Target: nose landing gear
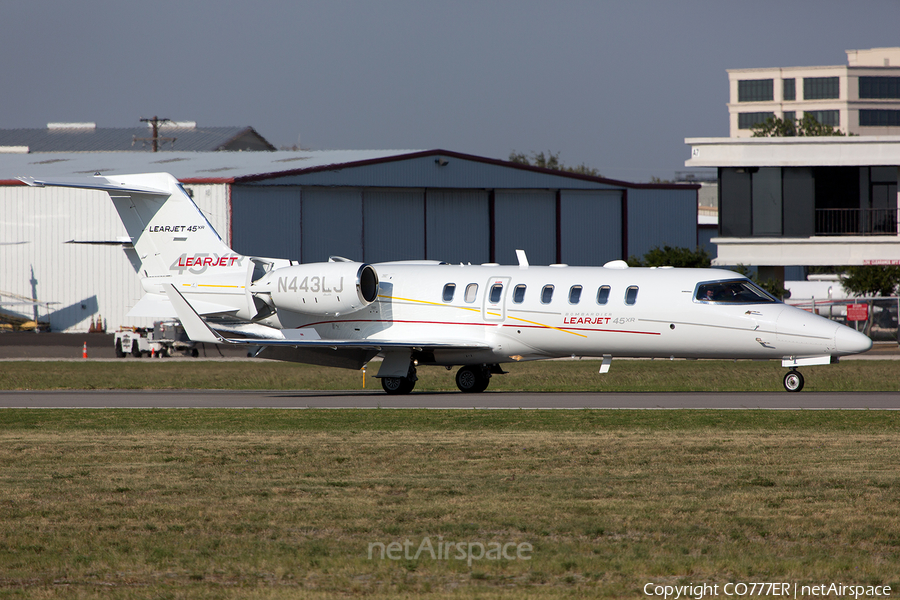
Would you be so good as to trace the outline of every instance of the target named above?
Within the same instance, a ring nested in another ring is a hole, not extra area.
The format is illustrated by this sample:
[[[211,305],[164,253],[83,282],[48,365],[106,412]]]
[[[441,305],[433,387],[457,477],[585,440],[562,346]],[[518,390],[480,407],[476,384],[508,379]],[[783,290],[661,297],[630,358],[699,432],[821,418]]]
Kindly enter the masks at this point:
[[[802,390],[804,386],[804,378],[800,372],[792,368],[785,376],[783,382],[784,388],[789,392],[798,392]]]

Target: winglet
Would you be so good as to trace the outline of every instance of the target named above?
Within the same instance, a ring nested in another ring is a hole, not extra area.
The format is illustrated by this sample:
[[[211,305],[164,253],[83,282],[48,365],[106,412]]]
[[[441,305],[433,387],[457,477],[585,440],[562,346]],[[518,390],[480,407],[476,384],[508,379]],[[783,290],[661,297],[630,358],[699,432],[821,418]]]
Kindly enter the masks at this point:
[[[225,339],[210,328],[193,308],[177,290],[172,284],[164,284],[163,288],[175,310],[176,314],[189,338],[196,342],[221,343],[226,343]]]

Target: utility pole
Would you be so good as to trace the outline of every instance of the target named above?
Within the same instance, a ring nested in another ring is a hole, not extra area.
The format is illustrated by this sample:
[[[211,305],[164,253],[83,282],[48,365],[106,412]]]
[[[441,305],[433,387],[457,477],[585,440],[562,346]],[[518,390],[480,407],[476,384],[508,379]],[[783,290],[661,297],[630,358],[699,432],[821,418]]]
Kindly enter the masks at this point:
[[[151,119],[141,118],[140,122],[150,123],[152,128],[152,138],[145,138],[133,137],[133,146],[136,141],[152,141],[152,152],[158,152],[158,141],[170,141],[173,145],[177,138],[173,137],[159,137],[159,127],[161,123],[171,122],[171,120],[166,118],[159,118],[155,116]]]

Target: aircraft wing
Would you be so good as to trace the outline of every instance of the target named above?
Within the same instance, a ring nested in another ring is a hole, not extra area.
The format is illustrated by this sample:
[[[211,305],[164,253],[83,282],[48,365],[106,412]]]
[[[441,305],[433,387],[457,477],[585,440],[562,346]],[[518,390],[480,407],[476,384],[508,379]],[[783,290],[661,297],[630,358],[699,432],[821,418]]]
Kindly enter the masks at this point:
[[[172,284],[164,284],[164,288],[172,305],[188,336],[195,342],[226,344],[240,344],[250,346],[278,346],[358,350],[363,350],[379,352],[383,350],[462,349],[486,349],[491,347],[483,342],[467,342],[456,340],[424,340],[408,341],[340,339],[321,339],[314,329],[294,329],[280,330],[285,339],[255,338],[227,338],[211,329],[195,310]]]

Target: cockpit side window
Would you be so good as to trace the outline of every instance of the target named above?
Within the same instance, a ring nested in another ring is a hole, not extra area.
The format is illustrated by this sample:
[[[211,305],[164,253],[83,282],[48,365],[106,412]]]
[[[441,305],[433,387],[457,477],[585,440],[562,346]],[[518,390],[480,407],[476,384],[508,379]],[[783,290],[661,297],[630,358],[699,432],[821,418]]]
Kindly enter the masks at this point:
[[[775,303],[779,301],[750,281],[745,279],[700,283],[695,294],[695,300],[699,302],[713,303],[750,304]]]

